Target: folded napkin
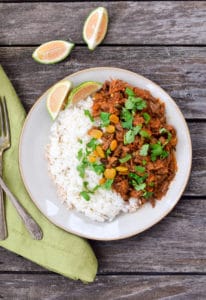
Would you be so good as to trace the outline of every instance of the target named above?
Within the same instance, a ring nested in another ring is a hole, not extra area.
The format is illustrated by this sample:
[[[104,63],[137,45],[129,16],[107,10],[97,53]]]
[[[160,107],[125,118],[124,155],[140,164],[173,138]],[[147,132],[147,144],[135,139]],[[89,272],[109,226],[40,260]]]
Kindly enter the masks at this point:
[[[8,230],[8,237],[5,241],[0,241],[0,246],[10,250],[52,271],[56,272],[73,279],[79,279],[85,282],[92,282],[95,277],[97,269],[97,260],[90,246],[87,241],[79,237],[69,233],[57,227],[45,218],[33,203],[27,193],[20,175],[18,161],[18,153],[19,139],[25,116],[25,112],[13,87],[0,64],[0,95],[6,97],[9,115],[11,131],[11,148],[5,152],[3,159],[3,176],[6,183],[10,189],[40,226],[42,228],[44,237],[41,241],[33,240],[28,233],[16,211],[8,199],[6,199],[6,215]]]

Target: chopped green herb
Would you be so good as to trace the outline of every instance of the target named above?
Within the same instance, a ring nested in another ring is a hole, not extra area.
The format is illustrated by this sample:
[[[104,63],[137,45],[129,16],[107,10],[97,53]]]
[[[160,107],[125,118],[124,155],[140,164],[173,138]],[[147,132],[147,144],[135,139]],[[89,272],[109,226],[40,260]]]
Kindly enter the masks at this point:
[[[109,147],[106,151],[106,157],[108,157],[111,153],[112,152],[110,148]]]
[[[144,198],[149,199],[153,194],[153,192],[151,192],[145,191],[143,195]]]
[[[88,184],[90,184],[86,181],[83,181],[83,185],[85,189],[88,189]]]
[[[144,144],[141,148],[139,153],[140,153],[141,156],[147,156],[148,155],[149,145],[150,144]]]
[[[103,173],[105,169],[104,165],[103,164],[99,164],[94,163],[90,164],[91,167],[94,172],[99,175]]]
[[[150,136],[148,132],[144,130],[141,130],[140,133],[141,136],[145,138],[150,138]]]
[[[106,112],[101,112],[100,115],[101,123],[102,127],[105,127],[109,125],[110,123],[110,118],[109,120],[110,114]]]
[[[138,172],[142,173],[145,172],[145,167],[139,166],[135,166],[135,170]]]
[[[146,101],[139,97],[129,96],[125,103],[125,107],[126,109],[135,111],[137,110],[141,110],[147,107],[146,102]]]
[[[129,177],[138,184],[139,184],[143,183],[148,176],[147,174],[146,174],[142,176],[140,176],[134,173],[129,173]]]
[[[135,136],[140,130],[142,126],[143,125],[138,125],[134,127],[128,131],[127,132],[124,136],[124,143],[125,145],[134,142]]]
[[[126,162],[132,158],[132,155],[130,154],[126,154],[126,156],[118,160],[122,163],[125,163]]]
[[[93,188],[92,193],[94,193],[100,186],[101,185],[97,185]]]
[[[113,179],[107,179],[106,182],[101,186],[103,187],[107,190],[111,189],[112,183],[113,183]]]
[[[161,135],[162,134],[166,133],[167,135],[167,140],[164,144],[165,146],[168,142],[169,144],[170,139],[171,141],[172,135],[167,129],[163,128],[162,127],[159,131]]]
[[[134,127],[132,128],[134,129],[132,129],[135,135],[137,135],[140,131],[142,127],[142,125],[138,125]]]
[[[143,112],[143,116],[146,124],[148,124],[149,123],[151,118],[149,114],[145,112],[144,114]]]
[[[163,159],[167,157],[170,154],[162,148],[165,147],[161,145],[160,141],[159,140],[156,144],[152,144],[151,147],[151,159],[152,161],[156,161],[156,160],[158,156]]]
[[[82,140],[82,139],[79,138],[78,141],[81,145],[83,141]]]
[[[134,185],[135,190],[140,191],[145,189],[146,185],[145,183],[137,184],[135,184],[137,183],[132,181],[133,187]]]
[[[156,184],[154,182],[150,182],[148,185],[152,187]]]
[[[146,160],[142,160],[142,164],[144,167],[147,163],[147,161]]]
[[[129,96],[135,96],[135,95],[132,89],[131,89],[127,87],[125,90],[125,93]]]
[[[124,136],[124,142],[125,146],[126,144],[130,144],[130,143],[134,142],[135,136],[135,135],[132,129],[131,129],[129,130],[128,130],[126,134]]]
[[[77,156],[78,160],[82,160],[81,159],[83,155],[83,150],[81,148],[78,152]]]
[[[89,193],[85,191],[81,191],[83,192],[80,192],[80,195],[87,201],[91,200],[90,199]]]
[[[164,150],[163,150],[160,156],[161,159],[163,159],[167,157],[168,157],[169,153],[168,151]]]
[[[161,155],[163,150],[163,148],[160,142],[155,143],[157,144],[152,144],[151,147],[151,160],[154,161],[158,158],[157,157]]]
[[[132,128],[133,118],[132,114],[125,108],[123,108],[121,114],[121,119],[123,120],[122,125],[123,128],[130,129]]]
[[[138,101],[136,101],[136,109],[139,110],[141,110],[147,107],[146,101],[141,98],[137,98],[135,99],[137,100],[138,99]]]
[[[91,150],[95,150],[97,145],[99,144],[97,140],[98,139],[92,138],[88,144],[87,142],[87,148],[91,148]]]
[[[90,121],[93,122],[94,122],[94,119],[91,114],[89,110],[84,110],[84,112],[85,116],[89,117]]]

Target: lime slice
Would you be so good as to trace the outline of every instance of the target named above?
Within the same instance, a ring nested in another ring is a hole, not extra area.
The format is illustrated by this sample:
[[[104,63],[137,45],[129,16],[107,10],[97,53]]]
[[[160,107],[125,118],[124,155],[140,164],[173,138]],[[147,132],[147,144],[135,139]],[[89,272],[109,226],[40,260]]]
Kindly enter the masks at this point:
[[[86,99],[86,98],[94,93],[100,89],[101,89],[102,85],[102,83],[90,81],[82,83],[73,89],[69,95],[68,100],[68,104],[71,103],[75,103],[81,100]]]
[[[98,7],[90,13],[85,22],[83,30],[83,37],[88,46],[89,50],[93,50],[101,43],[105,36],[107,31],[108,23],[108,15],[107,10],[103,7]]]
[[[69,92],[71,90],[72,84],[70,81],[65,81],[67,80],[60,82],[53,86],[47,97],[47,103],[46,101],[48,111],[51,116],[53,120],[57,117],[61,109],[63,108]]]
[[[43,44],[36,49],[33,53],[32,56],[34,60],[40,63],[45,64],[53,64],[61,61],[65,59],[70,53],[74,45],[73,43],[61,40],[54,40],[56,41],[51,41]]]

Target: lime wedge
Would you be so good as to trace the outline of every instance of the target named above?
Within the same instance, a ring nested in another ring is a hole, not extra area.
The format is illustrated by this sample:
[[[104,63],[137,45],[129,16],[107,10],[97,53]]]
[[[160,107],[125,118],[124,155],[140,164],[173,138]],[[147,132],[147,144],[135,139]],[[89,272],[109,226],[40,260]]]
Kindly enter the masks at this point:
[[[100,89],[101,89],[102,85],[102,83],[90,81],[88,81],[82,83],[73,89],[69,95],[68,100],[68,104],[71,103],[75,103],[81,100],[86,99],[86,98],[94,93]]]
[[[87,44],[89,49],[93,50],[101,43],[105,36],[107,31],[108,23],[108,15],[107,10],[103,7],[98,7],[90,13],[85,22],[83,29],[83,38]]]
[[[36,49],[33,53],[32,56],[34,60],[40,63],[45,64],[54,64],[63,60],[69,55],[74,46],[74,44],[73,43],[61,40],[54,40],[56,41],[51,41],[43,44]]]
[[[51,88],[51,90],[48,95],[46,103],[48,111],[53,120],[57,117],[61,109],[63,108],[68,95],[72,87],[72,83],[69,81],[65,80],[63,81],[58,83]]]

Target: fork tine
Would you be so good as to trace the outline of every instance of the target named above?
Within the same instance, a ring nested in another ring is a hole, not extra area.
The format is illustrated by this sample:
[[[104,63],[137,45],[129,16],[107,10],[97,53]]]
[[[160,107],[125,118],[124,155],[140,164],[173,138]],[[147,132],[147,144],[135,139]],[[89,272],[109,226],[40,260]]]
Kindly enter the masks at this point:
[[[3,119],[5,120],[3,120],[5,132],[5,136],[10,140],[10,131],[9,120],[7,106],[6,102],[6,98],[4,96],[3,99],[2,104],[3,108]]]
[[[3,114],[3,108],[2,103],[2,99],[0,96],[0,126],[1,124],[0,129],[0,135],[3,136],[4,134],[4,129]]]

